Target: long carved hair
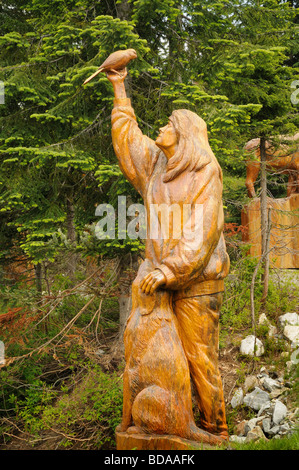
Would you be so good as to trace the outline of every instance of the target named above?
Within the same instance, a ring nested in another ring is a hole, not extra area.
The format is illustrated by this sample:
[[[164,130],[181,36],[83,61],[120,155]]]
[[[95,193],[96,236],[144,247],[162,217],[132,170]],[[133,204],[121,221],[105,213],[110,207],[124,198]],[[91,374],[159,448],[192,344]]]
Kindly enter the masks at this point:
[[[196,114],[186,109],[181,109],[179,110],[175,110],[170,117],[170,119],[176,131],[178,139],[178,146],[174,156],[169,159],[166,168],[166,172],[163,178],[164,183],[172,180],[186,169],[190,171],[198,171],[210,162],[214,157],[208,142],[207,126],[203,119]]]

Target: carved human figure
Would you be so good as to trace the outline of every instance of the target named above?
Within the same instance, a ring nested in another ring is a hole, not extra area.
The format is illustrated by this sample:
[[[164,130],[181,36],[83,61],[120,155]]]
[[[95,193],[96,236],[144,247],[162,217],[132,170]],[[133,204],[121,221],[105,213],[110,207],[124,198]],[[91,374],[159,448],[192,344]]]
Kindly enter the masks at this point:
[[[221,169],[209,145],[206,124],[198,115],[185,109],[174,111],[165,127],[161,128],[156,142],[141,133],[130,100],[126,95],[124,83],[126,72],[125,68],[122,73],[107,72],[107,77],[113,85],[115,97],[112,115],[112,137],[114,149],[122,172],[141,195],[146,209],[149,227],[152,223],[150,216],[153,212],[152,208],[175,205],[183,210],[184,204],[191,208],[189,215],[181,218],[181,237],[174,236],[177,227],[170,216],[166,223],[160,213],[156,213],[155,221],[159,226],[159,236],[146,238],[145,259],[133,284],[133,308],[127,324],[125,339],[126,370],[124,376],[124,407],[121,431],[136,432],[140,431],[180,435],[187,438],[214,443],[228,438],[222,384],[218,366],[218,339],[219,317],[224,287],[224,280],[229,270],[229,261],[223,235],[222,176]],[[191,391],[189,373],[192,378],[201,420],[201,430],[195,426],[191,406]],[[196,231],[198,220],[196,210],[199,206],[201,233]],[[195,240],[189,237],[197,233]]]

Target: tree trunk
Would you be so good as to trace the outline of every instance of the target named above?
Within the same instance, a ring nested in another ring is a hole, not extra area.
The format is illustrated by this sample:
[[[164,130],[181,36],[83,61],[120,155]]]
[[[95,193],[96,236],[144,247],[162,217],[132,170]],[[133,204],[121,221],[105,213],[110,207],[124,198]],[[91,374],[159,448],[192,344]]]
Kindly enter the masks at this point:
[[[270,244],[271,222],[271,208],[268,209],[267,224],[267,233],[265,251],[264,273],[263,276],[263,293],[261,301],[263,305],[265,301],[266,301],[268,293],[269,281],[269,273],[270,257],[269,252],[270,254]]]
[[[116,5],[117,13],[117,17],[121,20],[123,20],[130,21],[131,17],[132,8],[132,4],[127,0],[121,0],[121,2]]]
[[[182,25],[182,15],[179,15],[176,19],[176,32],[171,29],[169,31],[169,35],[168,39],[169,43],[169,65],[171,69],[171,74],[172,80],[177,82],[182,83],[183,79],[182,77],[183,67],[177,60],[179,57],[183,57],[184,43],[183,39],[181,38],[179,33],[181,33],[183,28]],[[181,5],[178,1],[175,5],[177,9],[181,10]]]
[[[131,288],[132,282],[136,275],[136,272],[138,268],[138,255],[134,254],[130,254],[123,257],[121,261],[120,271],[119,276],[118,282],[119,290],[119,297],[118,297],[120,321],[119,330],[119,342],[118,346],[119,350],[124,351],[124,346],[123,337],[126,325],[127,320],[131,310],[132,304]]]
[[[76,233],[74,221],[75,219],[75,211],[73,203],[73,199],[71,196],[67,198],[67,217],[66,221],[67,227],[67,237],[69,241],[70,241],[72,245],[75,245],[76,239]],[[76,253],[70,252],[67,265],[68,265],[68,272],[71,279],[73,278],[76,270],[77,258],[77,257]]]
[[[38,294],[38,297],[41,298],[42,294],[42,267],[41,263],[39,263],[35,265],[35,272],[36,286]]]
[[[260,199],[261,221],[261,255],[263,258],[263,270],[262,281],[264,293],[263,296],[263,300],[265,301],[268,291],[269,267],[269,253],[267,253],[268,224],[267,203],[267,185],[266,162],[266,142],[264,137],[261,137],[260,142],[260,153],[261,169],[260,173],[261,177],[261,192]],[[270,239],[270,233],[269,236]]]

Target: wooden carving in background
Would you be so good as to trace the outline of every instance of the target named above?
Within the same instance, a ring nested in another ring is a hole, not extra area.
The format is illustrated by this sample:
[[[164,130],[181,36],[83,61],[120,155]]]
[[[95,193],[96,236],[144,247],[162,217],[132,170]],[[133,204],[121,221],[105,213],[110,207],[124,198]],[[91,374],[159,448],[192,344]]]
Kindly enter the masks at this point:
[[[290,197],[277,199],[267,198],[267,205],[271,210],[271,223],[270,248],[271,250],[269,254],[271,262],[276,268],[291,269],[295,269],[299,268],[299,194],[292,194]],[[250,244],[249,254],[254,257],[260,258],[261,254],[261,233],[260,210],[260,199],[255,197],[250,204],[246,205],[242,211],[241,218],[241,222],[242,226],[246,226],[248,230],[244,232],[242,237],[243,241]]]
[[[273,170],[278,173],[288,175],[287,194],[287,198],[267,198],[267,206],[271,211],[271,228],[270,243],[269,247],[270,251],[269,255],[271,263],[277,268],[290,269],[295,269],[299,267],[299,152],[298,148],[299,140],[299,132],[292,137],[280,136],[280,140],[281,144],[278,146],[266,141],[266,149],[267,169]],[[260,170],[260,139],[256,138],[249,141],[245,146],[245,151],[254,155],[254,159],[247,161],[246,168],[246,185],[249,197],[254,199],[243,208],[241,215],[241,222],[242,226],[247,227],[247,232],[242,233],[242,240],[250,244],[249,254],[254,257],[260,258],[261,254],[261,217],[260,198],[256,198],[254,185]]]
[[[289,177],[287,188],[287,197],[295,193],[299,193],[299,152],[298,148],[299,142],[299,133],[298,133],[291,137],[281,136],[281,145],[277,146],[266,141],[266,150],[267,168],[272,169],[282,174],[287,174]],[[246,185],[249,197],[254,198],[256,195],[254,185],[260,170],[260,138],[256,138],[251,140],[245,145],[244,149],[248,154],[252,154],[254,158],[246,162]],[[288,144],[282,142],[288,142]]]

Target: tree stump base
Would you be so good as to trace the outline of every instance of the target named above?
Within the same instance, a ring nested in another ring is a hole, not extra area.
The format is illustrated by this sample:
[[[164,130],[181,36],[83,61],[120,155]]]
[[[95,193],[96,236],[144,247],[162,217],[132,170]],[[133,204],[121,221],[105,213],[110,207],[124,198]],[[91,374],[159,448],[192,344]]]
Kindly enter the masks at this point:
[[[116,432],[116,446],[117,450],[198,450],[211,449],[216,448],[211,445],[185,439],[177,436],[171,435],[146,434],[144,433],[130,434],[126,432]]]

